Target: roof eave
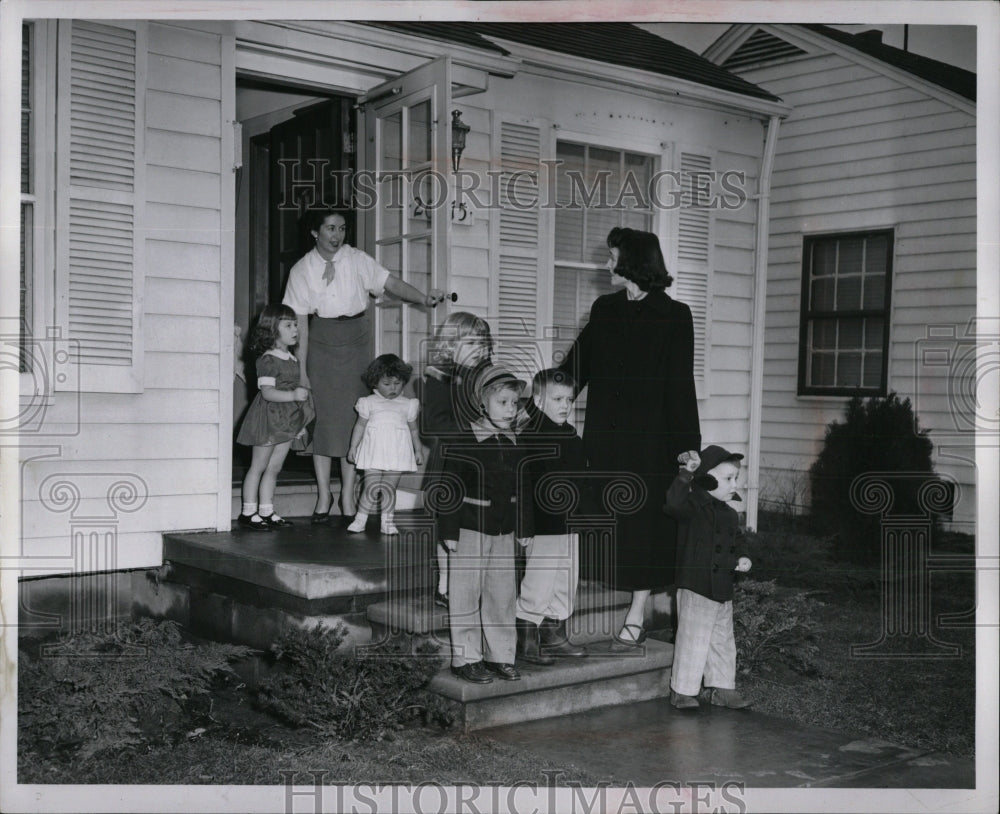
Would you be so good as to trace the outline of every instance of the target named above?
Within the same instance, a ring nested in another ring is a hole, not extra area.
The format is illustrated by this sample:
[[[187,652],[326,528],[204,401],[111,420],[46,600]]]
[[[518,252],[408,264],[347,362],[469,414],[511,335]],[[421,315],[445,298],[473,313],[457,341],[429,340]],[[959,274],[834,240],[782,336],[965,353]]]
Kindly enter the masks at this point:
[[[491,35],[487,37],[499,43],[526,67],[532,66],[562,72],[596,85],[626,86],[665,97],[678,96],[693,102],[742,113],[750,113],[766,119],[775,116],[786,117],[793,108],[780,100],[769,100],[667,75],[552,51]],[[598,76],[593,68],[598,65],[602,68]]]

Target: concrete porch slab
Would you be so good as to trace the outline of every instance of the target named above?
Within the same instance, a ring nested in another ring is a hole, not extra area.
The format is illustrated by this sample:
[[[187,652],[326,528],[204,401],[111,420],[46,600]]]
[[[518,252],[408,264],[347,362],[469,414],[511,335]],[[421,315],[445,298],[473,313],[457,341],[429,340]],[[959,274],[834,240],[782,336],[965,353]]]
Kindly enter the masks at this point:
[[[399,513],[396,520],[401,532],[397,539],[382,538],[377,532],[377,525],[364,535],[352,534],[334,523],[310,524],[308,518],[295,519],[292,527],[265,532],[237,529],[227,532],[172,533],[164,535],[163,554],[164,561],[304,600],[321,600],[334,597],[385,593],[395,580],[410,587],[418,584],[423,588],[429,578],[434,526],[421,514],[408,515]]]

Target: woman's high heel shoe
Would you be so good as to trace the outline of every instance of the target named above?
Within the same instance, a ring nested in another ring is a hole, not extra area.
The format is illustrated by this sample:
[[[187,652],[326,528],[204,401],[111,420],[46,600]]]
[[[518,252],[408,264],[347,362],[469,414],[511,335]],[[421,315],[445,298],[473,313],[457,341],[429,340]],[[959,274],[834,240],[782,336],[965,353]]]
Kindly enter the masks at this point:
[[[347,526],[354,520],[355,512],[348,513],[345,509],[344,504],[344,496],[342,491],[338,496],[337,504],[340,511],[340,525]]]
[[[326,523],[331,516],[328,509],[327,512],[320,512],[314,511],[310,519],[310,524],[319,524]],[[331,509],[332,507],[332,495],[331,497]]]

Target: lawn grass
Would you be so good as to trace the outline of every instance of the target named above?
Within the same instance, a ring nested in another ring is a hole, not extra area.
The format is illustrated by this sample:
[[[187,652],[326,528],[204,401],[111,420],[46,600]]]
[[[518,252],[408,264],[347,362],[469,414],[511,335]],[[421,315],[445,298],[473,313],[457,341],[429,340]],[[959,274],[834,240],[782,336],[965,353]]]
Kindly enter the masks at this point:
[[[829,542],[802,531],[802,523],[786,517],[762,515],[759,532],[748,537],[748,554],[754,562],[752,574],[759,580],[773,579],[781,586],[805,590],[825,604],[817,611],[821,635],[817,637],[816,676],[802,676],[778,664],[771,672],[760,671],[740,678],[740,684],[756,710],[815,726],[877,738],[913,748],[929,749],[966,757],[974,755],[975,729],[975,632],[973,627],[943,628],[935,623],[939,614],[969,612],[975,605],[973,573],[941,573],[931,577],[928,637],[899,636],[884,646],[895,658],[875,657],[852,653],[852,647],[881,641],[884,632],[894,627],[884,620],[881,570],[837,564],[828,558]],[[950,535],[948,549],[954,551],[972,551],[972,541],[965,535]],[[959,647],[958,655],[947,656],[933,640]]]
[[[926,658],[931,643],[911,636],[901,659],[868,658],[852,654],[851,646],[877,642],[883,632],[882,583],[878,570],[840,566],[829,559],[829,541],[811,535],[794,519],[763,515],[759,531],[746,540],[755,580],[774,580],[783,592],[805,591],[823,603],[813,611],[819,630],[811,675],[802,675],[785,663],[764,664],[737,681],[757,711],[832,730],[965,757],[975,754],[975,672],[974,629],[930,629],[940,641],[959,644],[961,651],[955,658]],[[382,742],[346,742],[287,727],[254,706],[246,689],[232,679],[222,682],[172,737],[83,759],[69,751],[37,752],[31,732],[20,732],[18,778],[21,783],[274,785],[287,782],[312,783],[317,775],[324,784],[417,783],[432,778],[441,783],[482,785],[547,782],[534,755],[476,735],[432,727],[399,729]],[[974,608],[974,575],[948,572],[933,577],[930,601],[931,618]],[[558,783],[591,786],[606,780],[569,765]],[[952,542],[951,550],[973,549],[965,537]]]

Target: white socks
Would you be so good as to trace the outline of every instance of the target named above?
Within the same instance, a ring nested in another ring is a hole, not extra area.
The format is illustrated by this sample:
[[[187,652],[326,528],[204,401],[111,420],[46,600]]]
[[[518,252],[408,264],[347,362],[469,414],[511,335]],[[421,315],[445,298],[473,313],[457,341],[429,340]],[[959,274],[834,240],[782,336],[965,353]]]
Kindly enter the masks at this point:
[[[364,532],[369,514],[364,512],[358,511],[355,515],[354,519],[347,529],[349,532],[356,533]]]

